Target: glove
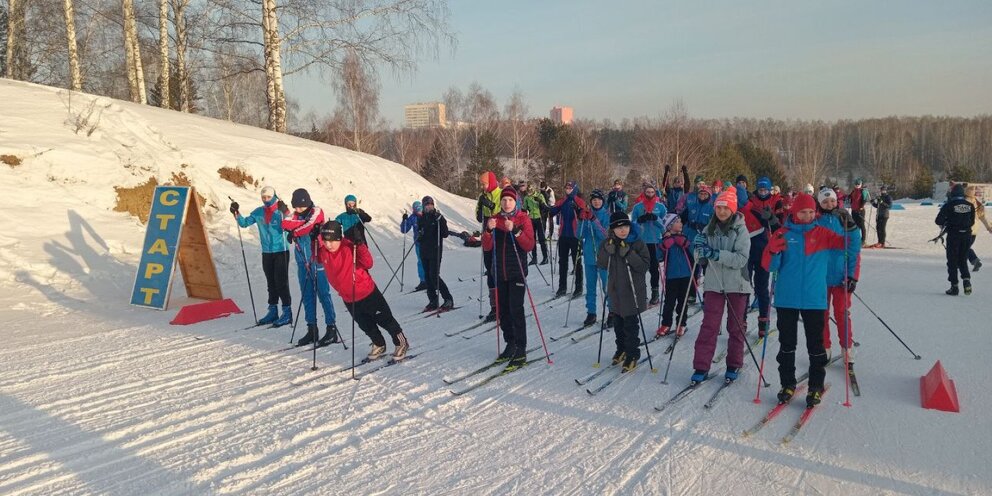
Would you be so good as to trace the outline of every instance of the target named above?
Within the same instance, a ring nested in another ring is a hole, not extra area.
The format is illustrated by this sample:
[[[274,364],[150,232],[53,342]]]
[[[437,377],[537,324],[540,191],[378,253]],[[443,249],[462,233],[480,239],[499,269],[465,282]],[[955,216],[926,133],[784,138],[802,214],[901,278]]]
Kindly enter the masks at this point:
[[[294,240],[295,236],[293,232],[294,231],[286,231],[286,235],[287,243],[292,244]]]
[[[230,206],[230,211],[231,213],[236,215],[237,214],[239,210],[239,206],[238,202],[232,202]]]
[[[688,174],[687,166],[686,165],[682,165],[681,168],[681,172],[685,173],[683,174]]]
[[[652,214],[648,213],[647,213],[638,217],[638,223],[645,223],[653,221],[657,217]]]
[[[405,212],[402,215],[402,223],[406,223],[409,217],[409,214]]]
[[[485,194],[480,194],[478,201],[478,205],[482,208],[493,210],[492,209],[496,207],[492,200]]]
[[[365,236],[365,231],[360,225],[356,225],[345,234],[356,246],[361,245],[366,243]]]
[[[612,256],[617,252],[617,245],[619,240],[611,237],[607,242],[604,248],[607,253]]]
[[[315,241],[319,239],[320,235],[319,228],[315,227],[309,232],[309,235],[312,241]]]
[[[773,235],[771,239],[768,244],[768,249],[770,253],[775,254],[780,253],[786,249],[786,241],[783,235],[777,234],[778,235]]]
[[[695,250],[698,258],[703,258],[707,259],[716,260],[719,258],[719,251],[712,248],[705,242],[697,246]]]
[[[631,246],[623,240],[619,240],[619,246],[617,252],[621,258],[625,258],[629,254],[631,250]]]
[[[766,206],[759,212],[759,214],[761,219],[766,221],[770,221],[773,217],[773,213],[770,207]]]
[[[852,278],[847,278],[849,279],[845,279],[844,284],[848,293],[854,293],[856,290],[857,280]]]
[[[278,200],[277,205],[277,209],[284,214],[286,214],[289,212],[289,208],[287,206],[282,200]]]
[[[665,164],[664,169],[664,170],[666,173],[670,172],[671,168],[671,165],[669,164]]]

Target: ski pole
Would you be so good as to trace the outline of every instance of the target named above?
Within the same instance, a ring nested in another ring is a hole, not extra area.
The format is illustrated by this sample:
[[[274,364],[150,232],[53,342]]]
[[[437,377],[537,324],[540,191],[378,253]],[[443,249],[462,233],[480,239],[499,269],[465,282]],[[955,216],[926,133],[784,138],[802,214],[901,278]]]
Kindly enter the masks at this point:
[[[385,287],[385,289],[381,290],[382,294],[386,292],[391,284],[396,278],[398,272],[393,272],[392,276]],[[411,244],[410,248],[406,249],[406,251],[402,260],[401,263],[405,263],[405,260],[414,249],[416,245],[415,244]],[[402,265],[398,270],[402,273]],[[402,290],[402,279],[401,281],[401,292]]]
[[[844,252],[844,269],[845,273],[844,282],[844,296],[843,301],[844,305],[844,334],[843,339],[844,343],[842,346],[844,355],[845,371],[845,401],[842,405],[849,408],[852,406],[850,400],[850,390],[851,388],[849,366],[849,346],[851,345],[850,328],[850,294],[847,290],[847,286],[849,274],[849,233],[845,231],[844,236],[845,251]],[[838,331],[841,325],[838,323]],[[829,305],[827,314],[829,314]]]
[[[554,363],[550,358],[550,353],[548,349],[541,325],[536,307],[528,284],[524,276],[524,285],[532,310],[546,356],[547,363],[550,365]],[[516,240],[511,232],[508,237],[511,239],[511,245],[521,274],[523,277],[524,270],[520,260]]]
[[[357,380],[355,373],[356,363],[355,349],[358,347],[355,344],[356,307],[355,305],[356,301],[357,289],[356,290],[357,282],[356,274],[357,270],[357,245],[353,245],[353,270],[352,277],[353,287],[351,307],[351,313],[352,321],[351,325],[352,349],[352,357],[351,377],[353,380]]]
[[[317,248],[311,240],[311,254],[310,265],[313,269],[313,275],[312,282],[315,299],[315,311],[316,309],[316,304],[319,299],[317,278],[316,277],[317,270],[316,265],[316,250]],[[317,371],[316,360],[317,343],[319,336],[319,329],[315,324],[312,347],[312,364],[311,371]],[[318,235],[319,233],[319,226],[318,228]],[[326,317],[326,310],[325,312],[325,319]]]
[[[407,254],[406,246],[407,237],[404,232],[403,240],[402,249],[404,256],[401,260],[399,269],[400,271],[400,289],[402,293],[404,288],[405,270],[405,262]]]
[[[253,294],[250,279],[242,237],[240,223],[237,223],[238,212],[234,214],[238,230],[239,244],[240,244],[243,261],[247,279],[250,298],[253,312],[253,316],[257,325],[258,322],[257,315],[253,298]],[[229,200],[233,203],[236,202],[228,195]]]
[[[390,271],[395,273],[397,269],[394,269],[385,255],[372,235],[370,230],[365,229],[365,224],[359,217],[359,221],[363,228],[363,229],[370,239],[375,247],[382,257]]]
[[[607,289],[605,284],[600,279],[600,283],[603,293],[603,301],[602,320],[599,338],[599,345],[597,355],[597,359],[593,367],[600,368],[604,333],[607,326],[607,315],[606,311],[607,305]],[[608,260],[607,274],[609,272],[611,266],[612,258],[611,256]]]
[[[665,270],[667,270],[667,263],[662,260],[659,264],[661,292],[658,308],[658,323],[656,329],[660,329],[662,321],[663,315],[664,300],[666,289],[666,277]],[[660,247],[661,243],[658,244]]]
[[[762,351],[759,369],[759,378],[756,396],[753,402],[757,404],[761,404],[760,394],[763,374],[768,340],[770,335],[766,332],[765,336],[762,337]],[[768,313],[770,319],[771,304],[774,293],[775,282],[777,278],[777,273],[772,273],[771,292],[769,296]]]
[[[297,310],[296,317],[293,324],[291,336],[289,344],[292,344],[295,338],[295,332],[299,321],[301,317],[301,311],[305,300],[301,285],[301,295]],[[300,242],[298,238],[296,241],[296,249],[297,255],[301,258],[305,257],[299,244]],[[306,263],[307,282],[311,281],[311,275],[309,265],[310,264]]]
[[[486,317],[483,313],[483,279],[488,277],[485,273],[485,264],[484,262],[485,250],[480,250],[480,262],[479,285],[479,319],[482,319]],[[483,225],[483,232],[485,229],[485,225]]]
[[[665,374],[663,379],[661,382],[666,385],[668,384],[667,380],[669,373],[676,345],[677,345],[681,338],[676,332],[676,336],[671,348]],[[691,279],[686,290],[682,304],[682,308],[677,317],[680,324],[688,307],[688,297],[693,285]],[[698,259],[694,259],[692,265],[690,272],[690,274],[693,274],[693,280],[698,263]]]
[[[889,325],[885,323],[879,315],[870,307],[867,304],[856,292],[851,292],[879,321],[912,355],[913,353],[915,360],[920,360],[922,357],[914,352],[895,332]]]
[[[764,387],[769,387],[770,385],[764,378],[761,368],[750,344],[747,339],[746,328],[744,322],[743,324],[730,302],[729,296],[725,291],[721,291],[724,297],[725,303],[728,309],[728,313],[733,317],[738,327],[741,338],[746,346],[755,366],[759,369],[759,379],[764,385]],[[720,286],[724,287],[723,281],[721,276]],[[728,324],[728,340],[730,330]]]
[[[652,373],[657,373],[657,369],[653,367],[653,363],[652,358],[648,344],[646,333],[640,311],[638,308],[637,318],[638,316],[638,322],[641,329],[642,337],[644,340],[644,344],[648,359],[649,367]],[[632,273],[628,263],[627,268],[629,280],[631,286],[632,294],[636,300],[636,294],[635,287],[633,282]]]
[[[497,356],[500,352],[499,349],[501,345],[501,337],[500,335],[502,331],[499,298],[499,290],[497,266],[496,262],[497,256],[495,248],[495,233],[496,229],[494,228],[490,233],[493,242],[492,251],[491,270],[490,274],[492,275],[494,283],[493,297],[495,306],[497,349]]]

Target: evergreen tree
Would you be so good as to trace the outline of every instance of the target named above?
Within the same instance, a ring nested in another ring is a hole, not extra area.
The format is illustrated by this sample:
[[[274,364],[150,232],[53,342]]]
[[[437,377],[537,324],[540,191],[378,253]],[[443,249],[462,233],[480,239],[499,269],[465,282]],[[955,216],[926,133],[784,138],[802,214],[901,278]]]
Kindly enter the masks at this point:
[[[757,180],[761,177],[767,177],[771,180],[773,185],[778,185],[782,190],[787,191],[787,177],[785,172],[771,151],[764,148],[757,147],[751,142],[744,141],[737,143],[736,147],[738,152],[754,175],[753,177],[749,177],[749,185],[752,189],[756,189]]]
[[[717,151],[716,155],[710,158],[707,169],[707,177],[713,178],[713,180],[728,181],[733,183],[737,176],[742,174],[751,179],[754,175],[735,144],[729,143],[723,146]]]
[[[462,177],[461,190],[465,196],[474,196],[478,189],[479,176],[484,172],[491,171],[500,179],[504,173],[497,154],[499,143],[495,132],[486,129],[479,136],[478,144],[472,151],[468,165]]]
[[[448,161],[447,153],[441,139],[436,137],[430,150],[425,158],[423,166],[421,170],[421,176],[433,184],[440,187],[444,187],[449,173],[447,165]]]
[[[930,167],[923,165],[925,166],[920,167],[919,171],[914,178],[912,185],[912,189],[910,193],[910,198],[917,199],[929,198],[933,195],[934,177]]]

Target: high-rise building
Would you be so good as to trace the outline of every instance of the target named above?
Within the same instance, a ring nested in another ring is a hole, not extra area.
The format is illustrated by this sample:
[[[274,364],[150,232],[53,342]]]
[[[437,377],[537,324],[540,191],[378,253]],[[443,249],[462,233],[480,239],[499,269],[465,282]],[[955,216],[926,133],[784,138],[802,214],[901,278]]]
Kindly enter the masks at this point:
[[[418,103],[404,106],[405,116],[405,124],[407,128],[430,128],[445,127],[446,123],[445,104],[438,102],[431,102],[427,103]]]
[[[559,124],[570,124],[573,120],[573,109],[570,107],[556,106],[551,109],[550,116],[551,120]]]

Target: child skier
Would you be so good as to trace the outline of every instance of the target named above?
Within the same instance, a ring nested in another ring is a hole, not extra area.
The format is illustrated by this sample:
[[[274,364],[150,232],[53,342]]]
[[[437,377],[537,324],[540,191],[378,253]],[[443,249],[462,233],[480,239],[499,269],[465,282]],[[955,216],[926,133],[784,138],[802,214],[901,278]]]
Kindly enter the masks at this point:
[[[419,240],[417,236],[418,231],[417,227],[418,221],[422,216],[422,205],[420,201],[413,201],[412,208],[413,215],[409,215],[406,211],[403,212],[400,227],[401,233],[404,234],[411,231],[414,233],[414,244],[417,260],[417,269],[420,283],[415,287],[414,292],[425,291],[427,287]]]
[[[699,383],[706,379],[717,345],[717,339],[725,307],[727,311],[728,348],[725,377],[726,381],[735,381],[743,364],[746,328],[745,324],[747,301],[751,291],[747,268],[751,242],[743,216],[738,213],[738,201],[735,188],[731,187],[722,192],[714,203],[714,216],[693,242],[693,252],[700,264],[709,264],[703,289],[705,293],[704,299],[703,320],[695,345],[693,383]]]
[[[581,198],[578,184],[574,181],[568,181],[565,187],[565,197],[560,199],[550,211],[551,215],[559,217],[560,234],[558,243],[559,271],[559,286],[555,297],[563,297],[567,292],[567,277],[570,271],[569,257],[574,267],[575,277],[575,286],[572,298],[582,295],[583,266],[578,263],[579,249],[578,217],[580,212],[586,208],[586,204]]]
[[[844,246],[835,251],[829,262],[827,277],[827,309],[823,317],[824,326],[823,335],[824,348],[826,352],[828,361],[831,357],[830,320],[829,309],[832,301],[834,312],[834,319],[837,324],[837,334],[842,350],[848,350],[848,367],[853,366],[853,329],[850,317],[850,293],[854,292],[860,273],[861,233],[850,213],[846,209],[838,207],[839,201],[834,190],[824,187],[818,194],[819,210],[819,218],[822,224],[845,238]]]
[[[647,246],[631,229],[631,222],[626,213],[616,212],[610,216],[610,237],[600,245],[597,257],[598,268],[608,270],[607,295],[611,302],[611,311],[615,314],[614,325],[617,348],[612,360],[613,365],[622,363],[624,373],[635,369],[640,358],[639,315],[647,308],[646,285],[645,279],[651,259]]]
[[[687,237],[682,233],[683,227],[681,219],[677,214],[668,214],[665,219],[666,227],[666,233],[660,246],[661,257],[665,273],[665,286],[662,323],[656,332],[657,337],[665,336],[671,331],[673,323],[673,312],[677,309],[681,312],[676,327],[676,335],[680,337],[684,335],[688,306],[686,302],[687,294],[691,279],[694,260],[691,254],[691,246]]]
[[[478,198],[476,210],[476,217],[483,230],[491,217],[499,210],[498,205],[501,192],[496,176],[491,170],[480,174],[480,184],[481,192]],[[489,254],[483,251],[483,261],[489,295],[490,311],[483,321],[488,322],[496,321],[495,283],[495,274],[491,274],[492,261]]]
[[[780,347],[777,357],[781,388],[777,398],[781,404],[790,401],[796,390],[795,355],[797,345],[798,319],[802,316],[810,365],[807,407],[812,407],[820,403],[824,388],[825,366],[828,361],[823,345],[823,315],[827,308],[827,273],[833,250],[843,249],[845,239],[816,219],[816,203],[812,196],[804,193],[797,196],[784,226],[772,236],[763,256],[763,266],[771,272],[777,272],[774,302],[776,308]]]
[[[580,233],[583,245],[582,249],[586,275],[586,304],[587,316],[583,323],[584,326],[592,326],[597,320],[597,285],[601,284],[605,287],[608,275],[606,270],[597,269],[596,260],[600,245],[607,238],[610,215],[608,208],[604,204],[604,196],[601,190],[595,188],[590,195],[590,201],[591,209],[584,210],[581,215]]]
[[[363,243],[365,242],[365,224],[373,220],[363,209],[357,207],[357,198],[353,195],[349,194],[344,198],[345,210],[334,219],[341,225],[346,237],[358,240]]]
[[[657,254],[657,245],[661,240],[664,230],[661,222],[667,213],[667,209],[663,201],[657,197],[657,190],[654,184],[646,181],[643,185],[643,192],[639,202],[633,208],[630,215],[633,223],[637,224],[641,231],[640,238],[647,246],[651,260],[649,268],[651,293],[649,305],[657,305],[659,301],[659,288],[660,278]]]
[[[446,218],[436,209],[433,198],[427,195],[422,199],[423,215],[418,221],[418,233],[416,237],[419,242],[424,264],[425,276],[427,283],[427,293],[429,301],[423,312],[429,312],[440,309],[444,312],[454,307],[452,296],[440,275],[440,267],[443,249],[443,240],[449,236]],[[438,290],[443,300],[442,306],[438,306]]]
[[[497,361],[509,361],[508,368],[517,368],[525,365],[527,343],[524,299],[526,295],[527,259],[526,255],[534,246],[533,226],[528,215],[519,209],[516,191],[511,187],[502,190],[500,201],[500,213],[488,220],[482,239],[482,249],[491,253],[495,261],[496,289],[496,298],[498,302],[497,321],[502,329],[506,346]]]
[[[256,323],[260,325],[271,324],[275,326],[282,326],[292,322],[292,309],[288,278],[289,251],[282,225],[284,211],[288,212],[286,206],[276,195],[275,188],[266,185],[261,191],[262,206],[256,208],[246,218],[240,215],[238,202],[232,202],[230,208],[241,228],[247,228],[253,224],[257,225],[262,251],[262,267],[267,281],[268,301],[268,312]],[[281,301],[284,312],[279,317],[277,304]]]
[[[346,308],[358,326],[372,340],[371,349],[367,358],[371,360],[377,359],[386,352],[386,344],[379,327],[385,329],[390,335],[395,348],[391,358],[398,360],[404,359],[409,348],[409,343],[400,326],[393,316],[390,308],[369,272],[373,265],[373,259],[366,243],[344,237],[342,224],[332,220],[324,224],[320,230],[321,243],[318,257],[325,270],[326,281],[333,287],[345,303]]]
[[[296,242],[296,257],[298,277],[307,328],[307,333],[297,342],[297,346],[306,346],[318,339],[318,330],[316,322],[316,300],[319,300],[324,311],[326,332],[319,342],[321,346],[339,342],[335,311],[323,265],[316,259],[315,240],[324,221],[324,212],[313,203],[307,190],[301,188],[294,191],[291,202],[295,213],[282,221],[282,228],[287,231],[288,240]]]
[[[521,181],[521,188],[518,188],[518,196],[522,198],[523,208],[529,216],[536,239],[535,245],[531,252],[532,256],[530,265],[537,265],[537,249],[539,243],[542,253],[542,260],[539,264],[544,265],[548,264],[548,247],[545,235],[545,224],[542,217],[549,211],[549,207],[544,195],[539,189],[530,189],[528,183]]]

